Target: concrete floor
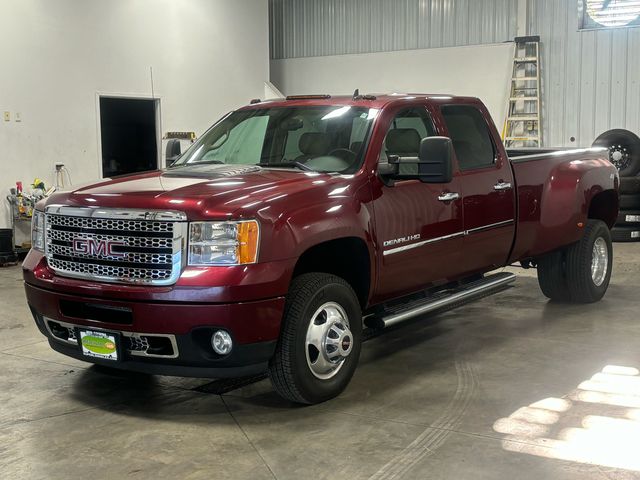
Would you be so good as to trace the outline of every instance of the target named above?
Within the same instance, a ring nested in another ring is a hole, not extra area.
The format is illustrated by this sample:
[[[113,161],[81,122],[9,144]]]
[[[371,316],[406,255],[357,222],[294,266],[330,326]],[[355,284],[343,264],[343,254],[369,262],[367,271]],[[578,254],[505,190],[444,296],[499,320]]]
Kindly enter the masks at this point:
[[[613,283],[601,304],[581,306],[548,303],[540,292],[532,272],[521,271],[515,288],[451,312],[422,319],[374,338],[365,344],[359,368],[347,391],[335,400],[313,407],[297,407],[278,398],[266,380],[219,395],[192,390],[209,380],[135,376],[111,376],[85,364],[52,352],[33,324],[25,303],[19,267],[0,268],[0,478],[5,479],[73,479],[77,478],[284,479],[401,479],[571,479],[640,478],[640,347],[640,244],[617,244]]]

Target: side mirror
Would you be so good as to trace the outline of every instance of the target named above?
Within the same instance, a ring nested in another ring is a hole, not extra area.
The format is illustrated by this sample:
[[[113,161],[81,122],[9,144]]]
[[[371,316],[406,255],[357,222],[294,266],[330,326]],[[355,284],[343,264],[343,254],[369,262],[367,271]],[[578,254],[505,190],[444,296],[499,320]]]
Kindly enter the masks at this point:
[[[167,143],[165,153],[167,166],[171,166],[181,155],[181,145],[179,139],[170,139]]]
[[[452,156],[453,149],[451,139],[446,137],[435,137],[427,137],[421,140],[418,165],[419,179],[425,183],[450,183],[453,177]]]

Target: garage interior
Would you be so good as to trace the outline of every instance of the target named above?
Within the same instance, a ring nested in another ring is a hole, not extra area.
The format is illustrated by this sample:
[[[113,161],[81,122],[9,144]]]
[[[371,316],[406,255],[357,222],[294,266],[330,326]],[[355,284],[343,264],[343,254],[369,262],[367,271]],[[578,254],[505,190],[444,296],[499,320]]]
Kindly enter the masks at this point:
[[[212,0],[154,1],[0,0],[0,28],[6,41],[0,42],[0,158],[5,201],[0,217],[0,478],[11,479],[111,478],[321,479],[339,476],[355,479],[623,479],[640,478],[640,368],[638,299],[640,273],[640,3],[634,0]],[[52,186],[59,191],[129,173],[166,168],[180,145],[183,152],[221,117],[255,99],[311,94],[350,94],[356,89],[364,93],[418,92],[479,97],[484,102],[509,149],[604,147],[630,189],[620,195],[620,214],[613,229],[613,272],[607,294],[598,303],[576,304],[548,300],[539,289],[535,269],[514,265],[500,270],[518,276],[512,288],[451,310],[443,309],[380,331],[366,331],[358,368],[344,393],[321,404],[302,406],[280,398],[265,374],[231,379],[189,378],[114,371],[56,353],[37,327],[25,297],[22,263],[31,246],[31,220],[35,202],[47,196]]]

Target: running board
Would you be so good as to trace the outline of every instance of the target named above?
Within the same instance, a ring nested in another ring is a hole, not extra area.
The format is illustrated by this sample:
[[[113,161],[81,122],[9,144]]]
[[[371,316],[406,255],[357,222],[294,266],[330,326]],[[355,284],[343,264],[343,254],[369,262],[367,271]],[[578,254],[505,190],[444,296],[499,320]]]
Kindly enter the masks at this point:
[[[387,309],[378,320],[384,327],[388,327],[410,319],[417,316],[437,310],[462,304],[502,291],[515,281],[516,277],[513,273],[497,273],[467,284],[456,290],[438,293],[419,302],[413,302],[401,309]]]

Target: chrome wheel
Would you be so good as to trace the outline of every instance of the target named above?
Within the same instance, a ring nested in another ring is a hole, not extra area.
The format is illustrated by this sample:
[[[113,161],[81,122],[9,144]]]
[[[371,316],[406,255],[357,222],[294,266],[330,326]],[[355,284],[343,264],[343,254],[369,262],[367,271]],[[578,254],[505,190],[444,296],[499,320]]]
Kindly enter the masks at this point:
[[[602,237],[598,237],[593,244],[591,271],[592,279],[594,284],[599,287],[604,283],[607,274],[609,259],[609,255],[607,243]]]
[[[336,375],[351,352],[353,345],[353,336],[350,330],[347,316],[344,309],[338,304],[334,302],[327,302],[317,309],[310,320],[306,335],[305,352],[308,366],[314,376],[323,380],[329,379]]]

